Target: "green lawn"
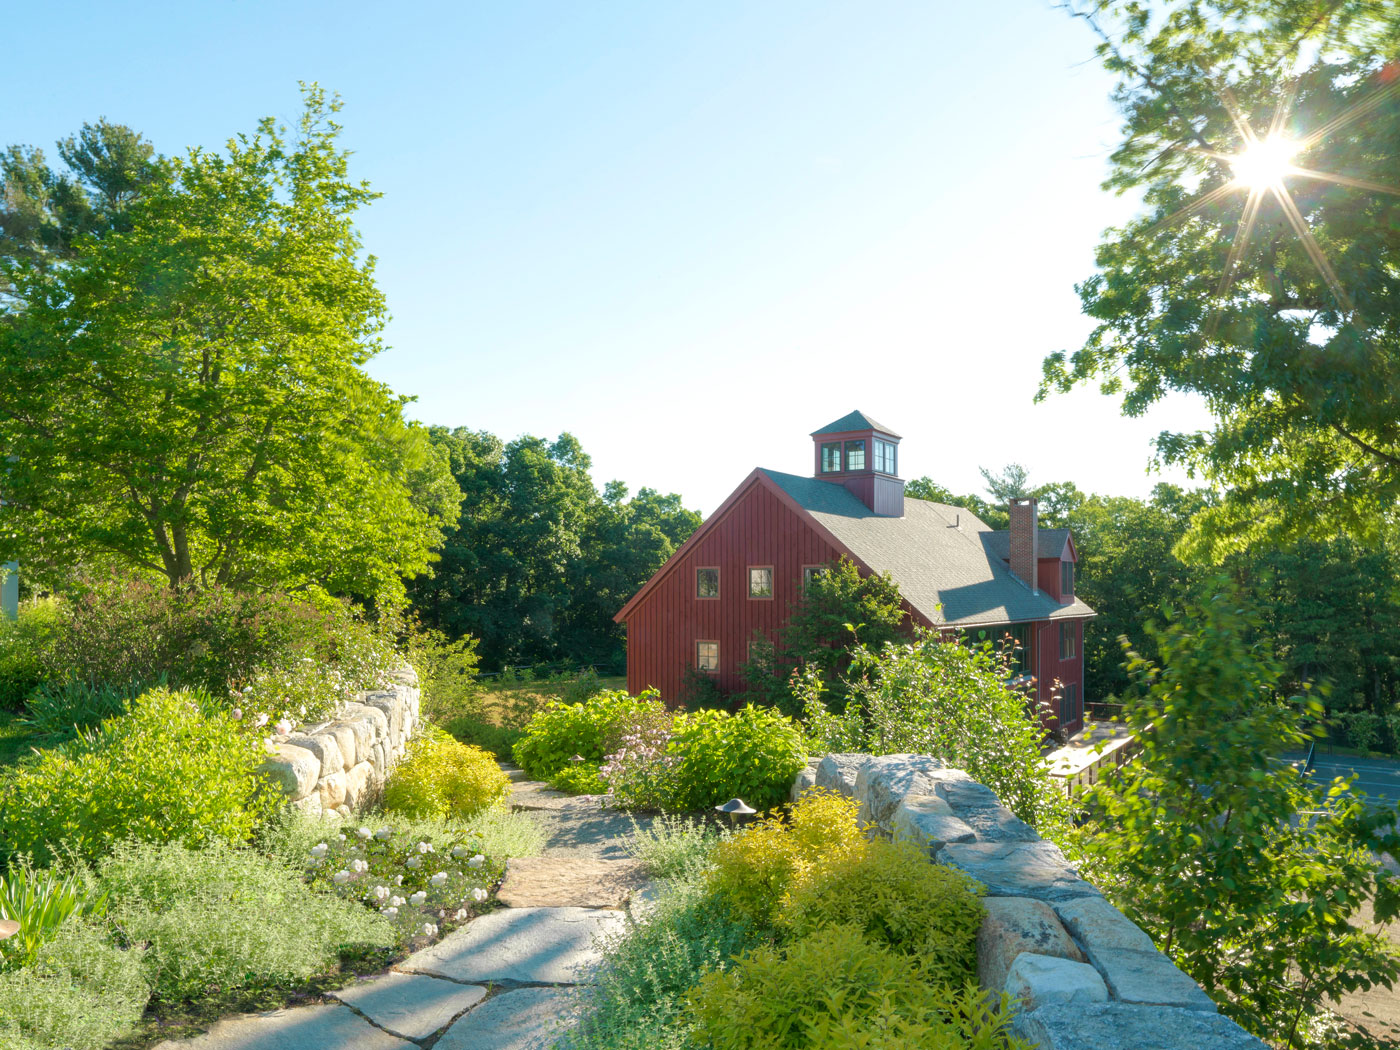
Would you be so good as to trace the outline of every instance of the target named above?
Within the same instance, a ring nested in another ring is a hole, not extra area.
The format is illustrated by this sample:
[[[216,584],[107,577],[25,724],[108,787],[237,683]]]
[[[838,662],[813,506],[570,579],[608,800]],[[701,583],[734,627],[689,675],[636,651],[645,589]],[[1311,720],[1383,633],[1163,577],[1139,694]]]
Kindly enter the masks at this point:
[[[0,710],[0,766],[10,765],[27,753],[43,739],[41,735],[34,733],[19,721],[20,716],[14,712]]]

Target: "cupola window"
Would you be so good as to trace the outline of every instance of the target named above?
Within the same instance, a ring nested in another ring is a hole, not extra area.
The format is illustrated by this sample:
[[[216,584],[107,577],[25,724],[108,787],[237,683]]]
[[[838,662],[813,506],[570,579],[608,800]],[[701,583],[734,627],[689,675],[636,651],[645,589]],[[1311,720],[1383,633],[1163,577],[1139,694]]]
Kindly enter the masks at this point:
[[[849,440],[845,442],[846,470],[851,473],[866,470],[866,444],[863,440]]]
[[[874,464],[874,471],[892,475],[897,475],[896,452],[896,447],[894,443],[875,438],[873,442]]]

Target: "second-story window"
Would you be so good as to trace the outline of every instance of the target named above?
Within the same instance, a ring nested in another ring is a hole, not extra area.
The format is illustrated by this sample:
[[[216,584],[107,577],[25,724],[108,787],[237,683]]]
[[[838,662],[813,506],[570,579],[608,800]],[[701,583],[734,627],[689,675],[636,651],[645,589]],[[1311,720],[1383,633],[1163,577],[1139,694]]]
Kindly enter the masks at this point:
[[[876,438],[873,442],[874,466],[875,471],[892,475],[897,475],[896,452],[896,447],[893,443]]]
[[[826,571],[826,566],[809,566],[803,566],[802,590],[803,594],[806,594],[813,580]]]
[[[696,598],[719,598],[719,570],[716,566],[708,568],[697,568],[696,573]]]
[[[832,442],[821,444],[821,472],[826,473],[839,473],[842,469],[842,446],[840,442]]]
[[[773,597],[773,569],[769,567],[750,567],[749,572],[749,598],[755,598],[768,599]]]
[[[846,469],[848,472],[863,471],[866,467],[866,444],[864,440],[851,440],[845,442]]]
[[[1066,660],[1074,657],[1076,653],[1076,631],[1074,622],[1061,622],[1059,626],[1059,648],[1061,660]]]
[[[1067,600],[1074,596],[1074,563],[1065,559],[1061,564],[1061,598]]]

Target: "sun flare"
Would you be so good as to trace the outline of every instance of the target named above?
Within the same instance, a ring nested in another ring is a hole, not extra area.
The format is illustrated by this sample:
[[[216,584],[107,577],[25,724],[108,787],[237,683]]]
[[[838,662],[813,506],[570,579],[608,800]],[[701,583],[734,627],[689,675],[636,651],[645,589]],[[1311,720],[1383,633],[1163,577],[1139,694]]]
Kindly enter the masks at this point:
[[[1300,144],[1279,135],[1272,135],[1252,142],[1240,153],[1229,159],[1237,183],[1255,190],[1260,190],[1278,185],[1284,176],[1293,170],[1292,160],[1300,149]]]

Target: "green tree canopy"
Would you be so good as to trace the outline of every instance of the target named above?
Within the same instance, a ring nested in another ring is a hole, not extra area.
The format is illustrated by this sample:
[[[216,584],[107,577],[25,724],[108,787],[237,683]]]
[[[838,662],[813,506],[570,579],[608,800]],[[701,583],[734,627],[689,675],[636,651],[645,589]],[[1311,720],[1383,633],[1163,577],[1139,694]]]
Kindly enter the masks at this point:
[[[1091,819],[1078,840],[1088,876],[1240,1024],[1277,1047],[1354,1045],[1330,1022],[1329,1005],[1345,992],[1380,984],[1391,988],[1400,972],[1400,953],[1382,934],[1366,928],[1361,905],[1372,898],[1377,921],[1394,918],[1400,898],[1400,878],[1385,872],[1376,855],[1400,848],[1394,804],[1371,808],[1336,784],[1312,788],[1295,768],[1275,760],[1284,749],[1303,747],[1322,712],[1315,700],[1280,695],[1282,669],[1258,623],[1226,589],[1151,630],[1161,664],[1132,655],[1131,668],[1139,687],[1126,718],[1143,746],[1138,759],[1109,773],[1086,797]]]
[[[1041,395],[1096,380],[1105,393],[1121,395],[1124,414],[1138,415],[1175,390],[1199,395],[1217,420],[1210,432],[1162,433],[1156,445],[1162,459],[1185,467],[1226,491],[1223,499],[1197,516],[1182,550],[1214,562],[1263,538],[1374,536],[1390,527],[1400,490],[1400,143],[1400,8],[1370,1],[1194,0],[1175,4],[1103,0],[1077,10],[1101,33],[1100,56],[1120,78],[1115,98],[1126,120],[1106,187],[1144,193],[1146,213],[1108,234],[1097,253],[1098,272],[1078,287],[1084,309],[1098,324],[1082,349],[1047,357]],[[1274,189],[1238,179],[1231,158],[1270,135],[1295,166],[1321,175],[1284,174]]]
[[[218,153],[193,148],[183,157],[156,158],[126,129],[90,128],[62,151],[79,178],[35,177],[89,203],[59,206],[56,190],[29,231],[9,225],[0,271],[15,294],[0,321],[0,371],[6,378],[0,406],[0,448],[8,458],[0,485],[0,560],[19,558],[31,576],[57,578],[77,563],[112,561],[162,574],[173,584],[186,580],[387,597],[402,592],[402,578],[425,570],[460,499],[441,454],[403,417],[404,401],[361,369],[378,350],[384,305],[351,217],[377,195],[350,180],[333,116],[340,104],[312,85],[294,138],[269,118]]]

